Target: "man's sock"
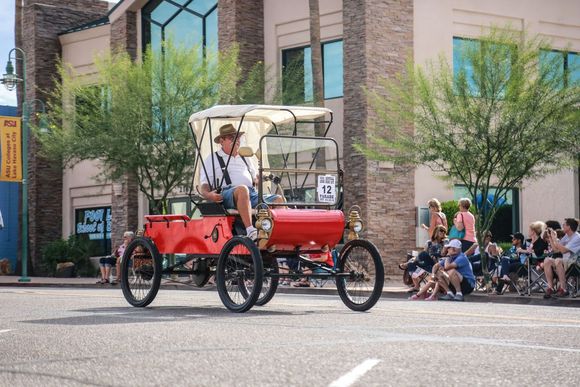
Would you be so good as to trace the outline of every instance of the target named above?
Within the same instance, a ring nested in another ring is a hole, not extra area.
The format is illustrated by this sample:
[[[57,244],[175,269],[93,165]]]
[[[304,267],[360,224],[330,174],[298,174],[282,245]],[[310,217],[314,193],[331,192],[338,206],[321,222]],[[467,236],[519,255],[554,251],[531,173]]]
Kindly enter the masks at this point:
[[[449,290],[447,293],[448,295],[453,297],[455,295]]]
[[[462,292],[456,292],[457,297],[458,296],[462,296]]]
[[[246,231],[247,235],[249,235],[255,230],[257,229],[253,226],[248,226],[247,228],[246,226]]]

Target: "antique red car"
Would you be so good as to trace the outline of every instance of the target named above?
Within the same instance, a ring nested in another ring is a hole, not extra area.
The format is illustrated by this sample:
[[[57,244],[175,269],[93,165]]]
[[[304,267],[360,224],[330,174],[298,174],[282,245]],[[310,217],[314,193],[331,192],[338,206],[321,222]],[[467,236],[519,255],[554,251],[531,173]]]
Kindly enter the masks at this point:
[[[255,242],[249,238],[236,210],[225,209],[222,204],[205,200],[192,188],[190,196],[194,211],[190,214],[145,215],[144,233],[129,244],[122,259],[121,272],[123,295],[132,306],[145,307],[155,299],[162,280],[188,281],[201,288],[214,275],[219,296],[226,308],[235,312],[244,312],[256,305],[266,305],[275,294],[281,278],[299,279],[306,277],[334,281],[339,295],[346,306],[355,311],[369,310],[380,298],[384,282],[384,267],[378,250],[371,242],[358,238],[363,226],[359,208],[355,206],[345,214],[342,210],[342,171],[339,164],[339,146],[335,140],[326,136],[332,123],[332,112],[325,108],[293,106],[240,105],[221,105],[193,114],[189,121],[197,156],[191,187],[199,187],[200,176],[216,166],[204,162],[218,147],[212,140],[220,127],[231,122],[241,140],[240,155],[257,166],[259,202],[252,215],[252,222],[258,230],[258,238]],[[330,265],[311,259],[314,254],[328,254],[335,252],[336,262]],[[265,203],[264,194],[276,194],[282,199],[275,203]],[[213,189],[220,189],[224,181],[206,179]],[[231,153],[222,169],[227,170]],[[344,240],[348,240],[338,252],[337,248]]]

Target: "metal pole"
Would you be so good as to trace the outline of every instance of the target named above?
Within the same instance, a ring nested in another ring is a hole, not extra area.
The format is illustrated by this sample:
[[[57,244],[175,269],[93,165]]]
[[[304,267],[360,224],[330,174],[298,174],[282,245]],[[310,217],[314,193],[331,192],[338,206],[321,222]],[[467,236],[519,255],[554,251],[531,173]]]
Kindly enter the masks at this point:
[[[22,177],[22,207],[21,250],[22,274],[18,281],[21,282],[31,282],[27,272],[28,256],[28,123],[29,115],[28,106],[26,102],[26,56],[23,50],[18,47],[14,47],[9,53],[8,57],[9,61],[12,53],[16,51],[21,54],[22,68],[22,85],[23,89],[22,106]],[[15,61],[18,59],[16,53],[14,56]]]

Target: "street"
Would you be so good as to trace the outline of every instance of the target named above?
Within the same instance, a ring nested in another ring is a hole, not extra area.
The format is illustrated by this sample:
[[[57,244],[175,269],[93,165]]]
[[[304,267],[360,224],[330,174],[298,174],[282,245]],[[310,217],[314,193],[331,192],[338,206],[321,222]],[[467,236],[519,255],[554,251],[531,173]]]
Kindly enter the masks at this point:
[[[578,385],[580,372],[580,308],[459,302],[417,302],[383,299],[368,313],[355,313],[346,308],[337,296],[277,294],[269,305],[254,308],[245,314],[234,314],[223,308],[216,291],[190,291],[162,290],[149,308],[141,309],[131,307],[125,302],[120,289],[24,288],[0,288],[0,386],[167,386],[302,386],[501,385]]]

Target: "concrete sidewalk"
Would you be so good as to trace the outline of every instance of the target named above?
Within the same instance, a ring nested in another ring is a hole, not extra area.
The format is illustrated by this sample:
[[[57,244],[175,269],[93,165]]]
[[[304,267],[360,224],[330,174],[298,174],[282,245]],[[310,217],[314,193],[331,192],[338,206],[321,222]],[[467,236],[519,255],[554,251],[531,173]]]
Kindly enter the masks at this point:
[[[580,297],[573,297],[544,299],[541,294],[533,294],[529,296],[520,296],[516,293],[509,293],[499,296],[478,291],[466,297],[466,302],[485,302],[513,304],[550,305],[555,306],[580,307]],[[116,288],[120,289],[120,285],[96,284],[97,278],[65,278],[43,277],[30,277],[30,282],[19,282],[20,276],[0,276],[0,287],[56,287],[79,288]],[[297,288],[289,286],[279,286],[277,292],[291,294],[311,294],[336,295],[336,289],[335,284],[329,281],[322,287]],[[408,288],[404,286],[399,278],[395,279],[386,277],[382,298],[405,299],[409,297]],[[204,291],[216,291],[215,285],[207,285],[201,289],[189,284],[179,282],[168,279],[162,279],[161,289]]]

